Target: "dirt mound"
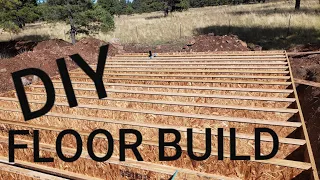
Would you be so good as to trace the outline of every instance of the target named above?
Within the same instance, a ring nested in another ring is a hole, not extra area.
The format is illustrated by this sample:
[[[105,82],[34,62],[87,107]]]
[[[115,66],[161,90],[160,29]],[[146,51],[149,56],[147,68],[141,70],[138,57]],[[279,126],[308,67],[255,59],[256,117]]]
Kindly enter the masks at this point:
[[[139,44],[130,44],[124,45],[124,50],[129,53],[140,52],[146,52],[150,51],[158,53],[171,52],[203,52],[226,51],[246,51],[251,50],[245,42],[241,41],[238,37],[234,35],[226,36],[216,36],[211,33],[210,34],[197,36],[187,39],[182,42],[171,42],[161,45],[156,45],[152,46]]]
[[[197,52],[202,51],[202,52],[219,51],[246,51],[250,50],[247,47],[246,43],[242,41],[236,36],[224,36],[204,35],[200,35],[191,40],[184,46],[185,50],[188,50]]]
[[[40,51],[46,49],[50,49],[54,47],[60,47],[71,46],[72,44],[60,39],[55,39],[51,40],[40,42],[35,46],[33,50],[36,51]]]
[[[67,65],[69,69],[73,69],[78,67],[69,57],[69,55],[76,54],[80,54],[83,59],[88,63],[92,64],[97,62],[98,55],[100,46],[107,44],[106,42],[99,40],[91,38],[87,38],[81,40],[74,45],[70,45],[70,43],[59,40],[54,40],[44,41],[39,43],[34,47],[33,51],[28,51],[11,58],[6,59],[2,59],[0,65],[0,93],[10,90],[14,90],[11,74],[13,72],[28,68],[38,68],[46,72],[50,76],[58,75],[58,70],[55,60],[61,58],[65,58]],[[115,55],[115,47],[110,47],[109,51],[109,55]],[[33,77],[27,77],[28,80],[31,81]]]

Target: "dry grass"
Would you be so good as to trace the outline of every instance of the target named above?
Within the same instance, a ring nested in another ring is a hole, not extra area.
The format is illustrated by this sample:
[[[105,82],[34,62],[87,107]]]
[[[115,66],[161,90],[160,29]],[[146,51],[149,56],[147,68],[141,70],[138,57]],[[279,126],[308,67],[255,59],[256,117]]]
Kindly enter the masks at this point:
[[[302,8],[299,12],[294,11],[294,1],[290,0],[291,1],[272,3],[247,5],[227,6],[221,6],[200,8],[196,8],[183,12],[178,12],[171,14],[168,18],[163,18],[163,12],[156,12],[145,14],[137,14],[130,16],[115,17],[115,21],[116,29],[112,32],[105,34],[102,33],[91,35],[102,40],[108,41],[112,38],[119,38],[122,43],[142,43],[157,44],[192,36],[198,34],[205,34],[211,32],[218,34],[226,34],[230,33],[237,34],[240,38],[245,40],[250,43],[254,43],[267,46],[267,50],[270,42],[277,41],[277,44],[271,43],[274,48],[284,48],[289,45],[313,41],[316,42],[320,40],[319,34],[320,30],[319,1],[302,1]],[[13,35],[6,33],[1,33],[0,41],[29,36],[33,36],[41,38],[44,36],[51,38],[59,38],[69,41],[69,37],[66,33],[69,27],[63,23],[51,24],[38,23],[27,27],[21,34]],[[288,25],[291,16],[290,30],[288,33]],[[79,34],[78,38],[83,37]],[[284,38],[286,42],[282,42]],[[180,33],[180,26],[181,28],[181,36]]]

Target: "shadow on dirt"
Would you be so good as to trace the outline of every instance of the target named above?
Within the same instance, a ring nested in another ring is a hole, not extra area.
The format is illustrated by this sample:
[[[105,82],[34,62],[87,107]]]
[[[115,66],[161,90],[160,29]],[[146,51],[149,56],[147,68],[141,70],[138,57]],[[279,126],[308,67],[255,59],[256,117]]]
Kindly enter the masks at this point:
[[[250,27],[225,26],[224,26],[210,26],[203,28],[198,28],[194,30],[194,34],[196,35],[212,33],[216,35],[220,35],[233,34],[238,36],[241,40],[245,41],[249,44],[252,43],[263,47],[264,50],[277,49],[288,49],[296,45],[301,44],[315,44],[320,43],[320,31],[315,29],[295,28],[282,28],[278,27],[274,28]]]
[[[32,51],[35,46],[41,41],[48,40],[49,38],[49,36],[29,35],[31,36],[25,36],[17,38],[13,40],[4,42],[0,42],[0,59],[6,58],[10,58],[27,51]]]

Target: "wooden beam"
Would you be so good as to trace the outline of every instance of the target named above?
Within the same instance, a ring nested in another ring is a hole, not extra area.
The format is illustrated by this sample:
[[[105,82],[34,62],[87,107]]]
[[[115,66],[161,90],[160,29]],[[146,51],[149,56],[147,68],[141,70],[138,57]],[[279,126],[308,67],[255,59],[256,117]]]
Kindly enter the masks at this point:
[[[9,125],[17,126],[19,127],[14,127],[14,129],[19,129],[23,128],[34,129],[42,131],[51,131],[55,133],[59,133],[63,131],[64,130],[63,126],[62,128],[54,128],[43,126],[35,125],[4,120],[0,120],[1,123],[3,123],[4,127],[7,127],[6,124]],[[279,138],[279,142],[282,144],[293,145],[295,145],[295,147],[303,145],[305,143],[304,140],[295,139],[287,138]],[[157,149],[159,145],[157,140],[153,140],[145,140],[145,138],[142,142],[142,145],[155,146]],[[235,138],[239,138],[239,135],[243,137],[241,139],[249,141],[249,140],[253,140],[256,138],[252,135],[246,134],[238,134],[237,132],[237,137]],[[264,143],[267,142],[273,142],[273,140],[271,136],[262,136]],[[82,136],[87,137],[89,136],[90,132],[88,132],[76,131]],[[195,153],[202,153],[204,149],[201,149],[194,147]],[[130,139],[126,138],[126,142],[132,143],[136,143],[136,139]],[[112,135],[114,140],[119,141],[119,137],[117,133]],[[108,139],[103,135],[99,134],[95,136],[95,138]],[[183,143],[180,144],[182,150],[186,151],[187,149],[186,145]],[[230,137],[230,133],[228,132],[224,132],[227,134],[223,136],[228,138]],[[217,155],[217,152],[213,151],[212,150],[212,155],[215,156]],[[226,151],[226,158],[230,157]],[[49,139],[50,139],[50,134],[46,133],[44,134],[47,134]],[[291,153],[290,151],[288,152],[284,152],[287,154]],[[282,158],[273,158],[276,160]],[[255,155],[251,153],[247,155]],[[250,142],[243,142],[245,144]],[[46,142],[44,142],[48,144],[50,143]],[[283,149],[281,149],[285,151],[287,150]],[[215,147],[217,146],[215,143]],[[217,136],[217,133],[216,135],[213,136]],[[266,162],[261,162],[264,163]]]
[[[271,89],[251,88],[235,88],[221,87],[217,87],[197,86],[175,86],[157,85],[135,84],[115,83],[104,83],[105,86],[115,86],[134,87],[138,87],[155,88],[174,89],[180,89],[199,90],[203,90],[222,91],[229,91],[248,92],[257,92],[276,93],[293,93],[293,89]],[[63,82],[59,81],[53,80],[53,83],[61,83]],[[83,82],[76,82],[72,81],[73,84],[79,84]],[[83,84],[87,84],[88,83],[93,85],[93,83],[87,82]]]
[[[54,168],[38,164],[23,161],[17,160],[15,160],[15,163],[11,163],[7,162],[8,158],[9,157],[4,157],[0,156],[0,166],[1,170],[5,170],[6,171],[23,175],[33,178],[37,179],[52,180],[75,179],[73,180],[86,180],[90,179],[95,180],[102,180],[102,179],[91,177],[81,174],[74,173],[69,171],[61,170]],[[5,167],[5,163],[9,166]],[[3,138],[0,135],[0,139]],[[4,167],[4,168],[6,169],[1,169]],[[56,177],[59,176],[61,177]],[[62,177],[64,178],[59,178]]]
[[[129,166],[147,170],[150,169],[156,170],[166,175],[170,170],[170,176],[177,170],[183,172],[186,170],[192,173],[202,174],[202,172],[194,171],[181,168],[178,168],[166,165],[157,164],[148,162],[138,161],[128,158],[124,162],[120,162],[117,157],[112,156],[106,163],[111,163]],[[296,161],[281,159],[274,158],[266,160],[255,160],[253,156],[251,156],[249,161],[251,161],[275,165],[288,167],[300,169],[305,170],[309,170],[311,166],[310,167],[310,163]],[[51,152],[55,152],[56,150],[55,146],[47,144],[40,144],[40,150],[48,151]],[[63,147],[62,150],[66,155],[74,155],[77,149]],[[17,139],[17,142],[24,144],[28,144],[29,147],[32,148],[33,143],[32,141]],[[0,136],[0,142],[7,144],[9,139],[6,137]],[[89,159],[88,153],[86,151],[82,151],[81,157],[84,158]],[[218,176],[214,174],[203,173],[205,175],[209,175],[212,177],[217,177],[221,178],[224,176]],[[205,151],[194,149],[194,152],[203,153]],[[212,151],[211,154],[213,156],[217,156],[219,153]],[[94,153],[99,157],[102,157],[106,154]],[[225,158],[230,158],[230,154],[224,153]],[[188,150],[184,147],[181,149],[185,151]],[[158,146],[158,142],[153,145]],[[168,148],[173,148],[175,147],[168,146]],[[227,177],[222,179],[228,179]]]
[[[288,69],[288,66],[124,66],[108,65],[108,64],[104,67],[109,68],[143,68],[162,69],[284,69],[284,70]],[[93,67],[95,67],[94,65]]]
[[[315,180],[319,180],[319,177],[316,164],[315,161],[313,153],[312,148],[309,137],[307,129],[305,120],[304,119],[304,115],[303,117],[301,106],[299,101],[298,94],[295,88],[293,88],[294,90],[294,96],[295,94],[297,108],[299,109],[299,117],[302,124],[302,128],[306,142],[308,153],[312,168],[313,174],[313,176]],[[293,87],[295,87],[295,83],[294,80],[290,63],[287,53],[286,56],[288,63],[290,74],[292,82]]]
[[[95,117],[82,116],[78,115],[77,116],[70,114],[54,113],[50,113],[50,112],[43,116],[57,117],[60,118],[65,118],[77,120],[85,120],[89,121],[102,122],[118,124],[129,125],[141,127],[152,128],[167,128],[165,127],[171,128],[169,127],[182,131],[183,127],[180,126],[180,127],[170,125],[162,124],[161,125],[146,123],[141,123],[130,121],[118,120],[110,119]],[[270,125],[270,123],[266,123],[269,125],[276,126],[293,127],[296,128],[301,127],[301,123],[299,122],[291,122],[277,121],[277,123],[275,125],[272,121]],[[2,111],[15,112],[21,113],[21,110],[15,109],[9,108],[11,109],[5,108],[1,108],[0,106],[0,110]],[[259,122],[255,123],[258,124],[259,124]],[[280,125],[278,122],[281,122]]]
[[[224,63],[218,62],[190,62],[182,62],[178,63],[172,62],[163,63],[163,62],[160,63],[157,61],[152,62],[148,61],[143,62],[145,63],[138,62],[140,63],[134,63],[130,62],[122,63],[110,61],[106,63],[109,65],[197,65],[195,66],[204,65],[287,65],[287,63],[285,62],[228,62]],[[97,65],[92,65],[95,66]]]
[[[291,82],[272,81],[249,81],[223,80],[206,80],[188,79],[160,79],[136,78],[124,78],[122,77],[118,78],[112,77],[108,77],[107,80],[119,80],[138,81],[148,81],[167,82],[185,82],[204,83],[220,83],[239,84],[251,84],[270,85],[280,85],[287,86],[291,85]],[[86,76],[84,77],[72,77],[75,78],[84,79],[88,79],[88,77]]]
[[[230,52],[222,51],[218,51],[216,52],[187,52],[169,53],[157,53],[157,55],[176,56],[192,56],[199,55],[197,56],[204,55],[202,56],[212,55],[217,55],[215,56],[224,55],[229,56],[248,55],[285,55],[284,52],[285,51],[228,51]],[[118,54],[114,56],[125,55],[144,55],[148,56],[150,54],[148,53],[121,53],[123,54]]]
[[[196,58],[194,57],[201,58],[209,58],[216,59],[227,58],[231,59],[244,58],[250,58],[254,59],[263,58],[285,58],[285,56],[283,55],[224,55],[226,54],[222,55],[207,55],[201,54],[203,55],[196,54],[198,55],[189,55],[191,56],[185,55],[156,55],[158,56],[153,58],[163,57],[167,57],[172,58],[178,57],[181,58],[181,57],[185,58],[189,57],[190,58]],[[149,58],[148,55],[117,55],[114,57],[119,58],[123,58],[138,57],[142,57]]]
[[[211,120],[220,121],[235,122],[242,123],[261,124],[268,125],[292,127],[300,127],[301,125],[300,123],[283,121],[271,120],[258,119],[246,118],[233,117],[225,116],[207,115],[199,114],[181,113],[179,112],[159,111],[149,110],[141,110],[129,108],[123,108],[107,106],[87,105],[79,105],[75,108],[83,108],[101,110],[115,111],[124,112],[135,113],[144,114],[148,114],[164,116],[171,116],[185,118],[192,118],[206,120],[210,121]],[[0,110],[8,111],[13,112],[21,112],[16,110],[4,108],[0,108]],[[45,104],[45,102],[39,101],[30,101],[29,103],[41,104]],[[68,108],[68,104],[64,103],[55,103],[56,106],[67,106]],[[57,115],[57,117],[62,117],[61,113],[60,115]],[[72,116],[76,117],[79,115],[73,115]],[[51,113],[47,113],[51,115],[53,114]],[[16,101],[14,99],[14,98],[12,100]]]
[[[111,120],[105,119],[107,120],[102,122],[106,122],[110,121],[112,123],[123,125],[129,125],[138,127],[142,127],[152,129],[161,129],[166,128],[171,129],[175,129],[181,132],[187,132],[187,129],[192,127],[175,126],[171,125],[165,125],[151,124],[135,122],[128,123],[127,121],[123,121]],[[45,130],[60,132],[66,129],[63,129],[54,127],[50,127],[42,126],[34,124],[28,124],[20,122],[7,120],[0,119],[0,123],[3,124],[13,125],[18,126],[36,129],[40,129]],[[285,144],[297,145],[301,146],[305,145],[305,140],[299,139],[287,138],[279,137],[279,142]],[[251,140],[255,140],[255,136],[251,134],[239,133],[238,132],[236,138],[241,139]],[[262,135],[261,137],[261,141],[268,142],[273,142],[273,138],[269,136]],[[197,128],[192,128],[193,133],[196,134],[200,134],[205,135],[205,131],[202,130]],[[222,136],[229,138],[230,136],[230,132],[226,131],[224,131]],[[211,135],[216,136],[218,135],[217,131],[213,131],[212,130]],[[128,139],[128,142],[135,142],[137,141],[133,140]],[[83,135],[88,135],[88,133],[79,132]],[[90,117],[88,117],[88,121],[92,121]],[[98,135],[96,136],[104,138],[104,136]],[[69,119],[78,120],[75,118],[71,118]],[[65,116],[60,116],[63,117]]]
[[[129,72],[157,72],[176,73],[240,73],[265,74],[287,74],[290,72],[288,71],[271,71],[263,70],[265,71],[243,70],[227,70],[229,69],[223,70],[169,70],[159,70],[141,69],[143,70],[137,69],[105,69],[104,71],[110,71]],[[80,68],[73,72],[82,71]]]
[[[229,80],[209,80],[191,79],[159,79],[153,78],[155,79],[143,78],[134,78],[116,77],[104,77],[104,79],[109,80],[119,80],[138,81],[147,81],[166,82],[185,82],[204,83],[220,83],[239,84],[251,84],[270,85],[280,85],[287,86],[291,85],[291,82],[275,81],[247,81]],[[87,76],[73,76],[70,78],[85,79],[91,79]]]
[[[290,79],[290,76],[254,76],[236,75],[195,75],[189,74],[191,75],[171,74],[138,74],[132,73],[134,74],[126,73],[104,73],[104,75],[113,76],[139,76],[158,77],[181,77],[185,78],[185,77],[204,78],[228,78],[255,79],[283,79],[287,80]],[[71,77],[82,77],[78,75],[85,75],[89,78],[84,72],[70,72]]]
[[[306,85],[320,88],[320,83],[311,81],[304,80],[300,79],[294,78],[295,83],[298,84],[302,84]]]
[[[134,168],[152,172],[155,173],[171,175],[177,170],[184,172],[191,175],[197,175],[202,177],[212,178],[216,180],[221,179],[234,180],[234,178],[231,178],[220,175],[211,174],[179,168],[177,168],[165,165],[161,165],[147,162],[139,162],[135,160],[127,158],[125,162],[119,161],[118,157],[112,156],[109,160],[104,162],[104,163],[116,165],[123,166],[127,168]],[[29,162],[16,160],[16,164],[18,164],[23,167],[38,170],[43,170],[53,174],[56,173],[62,175],[75,174],[75,173],[56,168],[54,168]],[[41,143],[40,146],[40,151],[44,151],[54,153],[56,153],[55,146]],[[76,150],[71,148],[62,147],[62,151],[63,151],[65,155],[72,156],[75,154]],[[16,139],[19,143],[27,144],[29,148],[33,148],[33,143],[32,141]],[[100,178],[89,177],[81,174],[78,178],[69,178],[72,179],[78,179],[85,180],[90,179],[97,180]],[[90,160],[90,158],[87,152],[84,150],[80,157],[81,158]],[[0,142],[7,144],[9,139],[6,137],[0,136]],[[95,154],[100,157],[102,157],[106,154],[96,153]],[[307,164],[302,164],[306,167],[307,167]],[[5,158],[0,156],[0,158]],[[117,171],[117,169],[114,170]]]
[[[106,97],[108,98],[104,98],[104,100],[113,101],[123,101],[128,102],[147,103],[154,104],[167,105],[188,106],[201,107],[212,108],[233,109],[239,110],[258,111],[270,112],[287,113],[292,113],[294,114],[298,112],[298,109],[282,108],[267,108],[263,107],[245,106],[240,106],[222,105],[218,104],[198,103],[183,102],[175,101],[168,101],[150,100],[146,100],[127,98],[116,98]],[[77,99],[97,99],[97,97],[93,96],[77,96]],[[27,91],[26,94],[31,95],[41,95],[45,96],[48,94],[44,93],[36,93]],[[66,99],[66,95],[62,94],[57,94],[54,96],[59,97],[65,97]],[[0,97],[0,100],[8,100],[8,98]]]
[[[175,96],[194,97],[210,98],[229,99],[249,100],[267,101],[284,102],[295,102],[295,98],[283,98],[265,97],[245,96],[235,96],[227,95],[207,94],[187,93],[175,93],[167,92],[147,91],[140,91],[124,90],[110,89],[106,89],[107,92],[124,93],[140,94],[153,95]],[[74,88],[74,90],[79,90],[96,91],[96,89],[92,88]],[[40,85],[33,85],[30,87],[39,88],[44,88],[44,86]],[[65,89],[62,87],[55,87],[55,89]],[[94,84],[90,82],[86,83],[89,84],[94,85]]]
[[[285,62],[286,59],[284,58],[266,58],[254,59],[242,58],[232,59],[226,58],[222,59],[218,59],[207,57],[162,57],[158,57],[153,59],[147,58],[149,57],[133,58],[120,58],[115,57],[111,58],[108,58],[108,62],[186,62],[184,63],[189,62],[263,62],[261,63],[270,62],[274,62],[272,61],[281,62]]]
[[[51,180],[67,180],[67,179],[59,177],[53,175],[47,174],[40,172],[24,168],[18,167],[13,164],[9,163],[2,163],[6,161],[1,160],[1,159],[5,159],[0,157],[0,176],[1,178],[1,171],[4,171],[9,173],[16,174],[20,175],[24,177],[28,177],[34,179]]]

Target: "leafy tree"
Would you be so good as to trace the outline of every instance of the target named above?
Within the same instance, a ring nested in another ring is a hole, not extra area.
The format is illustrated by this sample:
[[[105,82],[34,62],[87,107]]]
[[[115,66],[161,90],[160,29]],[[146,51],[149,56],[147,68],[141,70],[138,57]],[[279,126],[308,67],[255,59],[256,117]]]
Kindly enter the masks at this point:
[[[113,29],[114,25],[113,18],[108,11],[100,6],[94,5],[93,1],[87,0],[48,0],[45,8],[44,8],[44,14],[45,20],[52,21],[64,21],[70,24],[70,35],[73,45],[76,41],[76,33],[85,33],[87,34],[101,30],[101,31],[106,32]]]
[[[119,0],[98,0],[97,3],[100,6],[107,11],[112,15],[117,14],[119,14],[120,9],[120,5]]]
[[[180,11],[187,10],[190,6],[189,0],[168,0],[168,4],[171,9],[171,11]]]
[[[134,10],[131,4],[128,4],[126,8],[126,14],[129,15],[133,14],[134,12]]]
[[[180,10],[185,10],[189,9],[190,5],[189,0],[180,0],[180,2],[175,6],[179,7]]]
[[[119,9],[117,13],[117,14],[121,15],[119,14],[126,14],[127,7],[127,3],[126,0],[120,0],[119,3]]]
[[[38,11],[37,4],[36,0],[0,0],[0,25],[4,30],[14,32],[19,32],[20,28],[24,27],[26,23],[30,23],[35,21],[38,20],[41,15],[41,11]]]

